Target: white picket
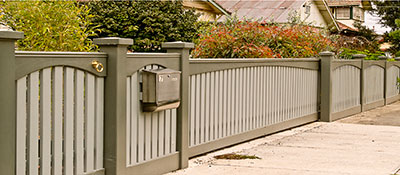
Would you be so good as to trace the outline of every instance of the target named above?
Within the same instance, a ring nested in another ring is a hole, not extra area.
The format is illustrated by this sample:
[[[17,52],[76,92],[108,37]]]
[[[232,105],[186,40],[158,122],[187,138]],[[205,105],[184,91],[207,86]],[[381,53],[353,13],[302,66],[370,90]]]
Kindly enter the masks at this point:
[[[64,69],[64,123],[64,166],[63,170],[64,174],[73,174],[73,170],[74,168],[73,164],[74,160],[74,75],[74,69],[68,67]]]
[[[51,68],[45,68],[40,73],[40,159],[40,170],[41,175],[50,175],[51,173],[51,130],[51,120],[52,122],[51,115],[51,104],[52,106],[51,99],[51,93],[52,89],[51,84],[52,80],[51,79]]]
[[[29,74],[28,95],[28,131],[28,150],[27,148],[28,154],[28,174],[31,175],[38,175],[39,158],[38,151],[39,126],[39,71]]]
[[[85,80],[85,76],[84,72],[80,70],[76,70],[75,75],[75,117],[74,119],[75,123],[75,127],[74,134],[75,138],[74,147],[75,153],[74,158],[75,156],[74,166],[75,174],[83,174],[84,172],[84,136],[84,104],[85,106],[84,99],[84,91],[85,87],[84,84]]]
[[[17,137],[16,144],[16,175],[25,175],[26,171],[26,160],[27,156],[26,153],[26,149],[27,143],[26,145],[27,119],[27,76],[24,76],[17,81],[17,109],[16,113],[17,127],[16,133]]]

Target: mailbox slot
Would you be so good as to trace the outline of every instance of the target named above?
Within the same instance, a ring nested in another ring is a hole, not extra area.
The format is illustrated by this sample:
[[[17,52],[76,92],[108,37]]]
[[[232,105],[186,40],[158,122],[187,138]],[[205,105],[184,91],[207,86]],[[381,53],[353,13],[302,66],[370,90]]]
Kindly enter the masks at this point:
[[[142,75],[143,79],[142,80],[142,96],[143,112],[154,112],[169,109],[173,109],[179,107],[180,103],[180,76],[181,72],[179,71],[168,69],[153,69],[149,70],[143,70]]]

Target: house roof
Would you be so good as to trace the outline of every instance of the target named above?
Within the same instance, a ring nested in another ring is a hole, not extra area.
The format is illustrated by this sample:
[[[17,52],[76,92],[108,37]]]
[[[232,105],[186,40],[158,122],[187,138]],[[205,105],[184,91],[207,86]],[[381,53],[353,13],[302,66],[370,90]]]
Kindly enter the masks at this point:
[[[361,4],[361,0],[327,0],[328,6],[348,6],[359,5]]]
[[[345,30],[356,31],[357,33],[358,29],[352,27],[338,21],[337,22],[337,23],[339,26],[341,30]]]
[[[369,0],[327,0],[328,6],[332,7],[343,6],[358,6],[362,5],[365,9],[371,9],[371,1]]]
[[[235,13],[239,19],[260,19],[271,20],[278,23],[286,23],[291,11],[299,9],[307,0],[214,0],[219,4],[230,12]],[[339,30],[339,28],[330,11],[329,8],[324,0],[313,0],[316,4],[323,17],[325,21],[333,27]]]
[[[237,17],[241,19],[243,18],[252,19],[258,19],[262,18],[268,20],[272,20],[279,23],[286,23],[289,16],[290,11],[296,10],[302,6],[306,0],[214,0],[219,4],[230,12],[232,13],[236,13]]]
[[[227,15],[225,16],[230,16],[230,13],[217,3],[213,0],[184,0],[183,2],[183,6],[197,9],[209,11],[212,11],[213,13]]]

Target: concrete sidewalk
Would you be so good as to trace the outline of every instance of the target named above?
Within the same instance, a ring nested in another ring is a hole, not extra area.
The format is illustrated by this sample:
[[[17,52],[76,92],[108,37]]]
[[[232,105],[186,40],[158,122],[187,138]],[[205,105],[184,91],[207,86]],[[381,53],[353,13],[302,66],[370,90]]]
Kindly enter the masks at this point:
[[[185,174],[192,175],[214,175],[228,175],[285,174],[311,174],[336,175],[340,174],[363,175],[387,175],[400,173],[400,126],[391,126],[355,124],[361,120],[348,118],[344,121],[340,121],[329,123],[317,122],[261,138],[202,156],[191,159],[189,164],[189,168],[168,174],[169,175],[181,175]],[[218,160],[212,157],[227,153],[234,153],[259,156],[262,159],[246,160]],[[392,109],[386,109],[385,112],[392,112],[390,119],[398,118],[400,121],[400,113],[393,113],[393,110],[400,109],[400,102],[392,105]]]

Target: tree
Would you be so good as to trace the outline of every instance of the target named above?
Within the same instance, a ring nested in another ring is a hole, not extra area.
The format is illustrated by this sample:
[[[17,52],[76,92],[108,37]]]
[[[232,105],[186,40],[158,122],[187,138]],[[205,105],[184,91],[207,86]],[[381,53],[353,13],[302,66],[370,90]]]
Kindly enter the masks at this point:
[[[373,8],[372,12],[374,12],[381,17],[380,23],[384,25],[385,26],[392,28],[392,30],[395,30],[400,28],[400,27],[397,26],[395,21],[396,19],[400,19],[400,0],[383,0],[385,1],[379,0],[373,0],[374,8]]]
[[[390,27],[392,31],[389,34],[385,34],[385,40],[390,41],[393,46],[389,50],[397,56],[400,56],[400,31],[399,33],[400,27],[400,0],[386,0],[382,1],[378,0],[374,0],[373,2],[375,6],[372,12],[376,12],[381,18],[380,23],[384,25],[385,26]]]
[[[98,36],[102,37],[115,36],[134,39],[134,43],[131,47],[131,51],[160,51],[161,42],[176,41],[186,41],[191,42],[196,36],[197,30],[196,26],[199,15],[193,10],[188,10],[184,9],[181,1],[136,1],[127,0],[123,1],[92,1],[87,4],[91,10],[90,12],[94,17],[92,21],[92,25],[99,26]]]
[[[94,49],[95,47],[89,37],[94,35],[92,28],[88,28],[89,24],[90,15],[87,7],[83,6],[79,6],[76,2],[70,1],[5,1],[0,3],[0,20],[2,24],[10,27],[14,30],[24,32],[25,38],[17,42],[19,50],[38,51],[89,51]]]
[[[391,49],[394,51],[395,55],[396,56],[400,57],[400,19],[396,19],[395,22],[395,23],[397,26],[397,30],[395,30],[389,33],[389,37],[392,42],[393,46]]]

